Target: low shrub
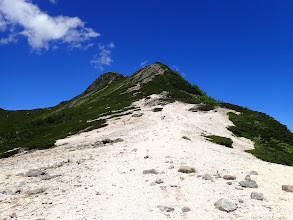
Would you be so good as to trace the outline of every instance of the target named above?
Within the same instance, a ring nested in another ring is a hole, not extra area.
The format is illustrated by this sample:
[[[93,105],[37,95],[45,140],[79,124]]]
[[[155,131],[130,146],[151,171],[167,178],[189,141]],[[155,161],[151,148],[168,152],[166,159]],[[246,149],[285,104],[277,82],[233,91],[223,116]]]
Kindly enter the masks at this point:
[[[208,135],[204,137],[208,138],[206,139],[212,142],[216,143],[220,145],[223,145],[230,148],[233,148],[232,143],[233,145],[233,141],[229,138],[224,137],[220,136],[212,135]]]

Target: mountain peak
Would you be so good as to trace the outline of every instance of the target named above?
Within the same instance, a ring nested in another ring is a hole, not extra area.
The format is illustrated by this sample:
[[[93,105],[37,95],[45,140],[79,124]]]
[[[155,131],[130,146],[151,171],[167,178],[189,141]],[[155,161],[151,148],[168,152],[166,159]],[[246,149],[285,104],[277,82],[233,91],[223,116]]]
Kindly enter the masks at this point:
[[[85,90],[84,94],[85,93],[86,94],[94,90],[105,86],[106,85],[110,84],[117,80],[125,78],[125,76],[116,72],[107,72],[102,74]]]
[[[166,70],[170,70],[170,68],[163,64],[159,62],[156,62],[140,69],[137,71],[132,75],[131,76],[132,81],[137,82],[145,83],[150,81],[157,75],[162,75]]]

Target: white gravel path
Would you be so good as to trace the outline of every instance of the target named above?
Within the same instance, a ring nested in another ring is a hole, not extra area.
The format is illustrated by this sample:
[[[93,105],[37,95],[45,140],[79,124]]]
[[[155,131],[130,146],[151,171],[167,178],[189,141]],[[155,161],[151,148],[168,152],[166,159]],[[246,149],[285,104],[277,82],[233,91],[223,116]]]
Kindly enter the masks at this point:
[[[247,139],[234,137],[226,128],[232,124],[227,115],[228,109],[218,109],[208,112],[190,112],[191,105],[176,102],[165,106],[161,112],[150,111],[155,107],[144,106],[144,100],[135,103],[143,109],[139,113],[145,113],[140,117],[124,116],[120,119],[109,120],[107,127],[73,136],[57,141],[57,148],[30,153],[0,160],[0,219],[10,218],[13,213],[20,219],[66,219],[70,220],[79,219],[149,219],[248,219],[293,219],[293,193],[288,193],[281,190],[281,186],[287,184],[293,184],[293,168],[261,161],[242,150],[253,148],[253,144]],[[26,172],[30,169],[36,169],[53,166],[46,171],[51,175],[63,175],[49,180],[43,180],[39,177],[24,177],[15,175]],[[209,142],[202,135],[203,133],[230,137],[234,142],[232,149]],[[214,204],[219,198],[225,198],[236,203],[239,207],[236,211],[228,213],[215,209]],[[251,170],[257,171],[259,175],[250,177],[259,185],[259,189],[247,189],[239,190],[235,189]],[[193,174],[178,173],[178,169],[182,164],[196,168],[197,173]],[[102,146],[94,144],[105,138],[115,139],[122,138],[123,142],[108,144]],[[45,192],[40,194],[27,196],[23,192],[41,187],[47,188]],[[217,173],[222,176],[226,174],[235,175],[238,179],[231,181],[233,185],[227,185],[228,181],[221,178],[216,178]],[[264,194],[264,201],[251,200],[250,194],[254,191]],[[174,212],[164,212],[156,207],[160,205],[174,208]],[[209,173],[213,177],[213,181],[204,180],[197,175]],[[142,171],[148,169],[156,169],[160,174],[153,174],[143,175]],[[2,191],[15,191],[21,189],[21,194],[1,194]],[[181,209],[186,206],[192,210],[183,214]],[[163,184],[153,184],[157,179],[163,179]],[[186,135],[191,141],[181,138]],[[168,169],[173,165],[175,169]]]

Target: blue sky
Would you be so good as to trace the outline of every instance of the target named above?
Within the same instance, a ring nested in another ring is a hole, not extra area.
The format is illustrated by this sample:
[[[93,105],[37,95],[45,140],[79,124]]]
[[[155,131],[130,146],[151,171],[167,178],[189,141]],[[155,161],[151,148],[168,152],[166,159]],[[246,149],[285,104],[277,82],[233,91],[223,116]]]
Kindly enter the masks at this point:
[[[192,84],[196,84],[214,98],[267,113],[293,130],[293,78],[292,74],[293,68],[293,2],[284,0],[280,1],[214,0],[207,1],[139,0],[109,0],[105,1],[99,0],[0,0],[0,107],[9,110],[28,109],[53,106],[62,101],[70,99],[82,92],[103,72],[114,71],[126,75],[130,75],[143,65],[159,61],[178,71]]]

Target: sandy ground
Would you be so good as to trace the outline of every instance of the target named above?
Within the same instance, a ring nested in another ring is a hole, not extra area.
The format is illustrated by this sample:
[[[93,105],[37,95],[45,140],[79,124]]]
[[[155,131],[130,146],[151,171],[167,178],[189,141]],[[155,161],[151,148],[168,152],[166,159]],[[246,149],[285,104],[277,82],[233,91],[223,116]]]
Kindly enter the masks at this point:
[[[281,186],[287,184],[293,184],[293,168],[261,161],[242,150],[253,148],[253,144],[247,139],[234,137],[226,128],[232,124],[227,115],[227,110],[223,109],[207,112],[190,112],[191,105],[176,102],[165,106],[162,112],[152,112],[153,107],[145,106],[142,100],[135,104],[141,106],[142,110],[136,114],[143,113],[141,117],[124,116],[120,119],[109,120],[107,127],[73,136],[57,141],[57,148],[30,153],[6,159],[0,160],[0,219],[9,218],[16,215],[18,219],[128,219],[262,219],[293,219],[293,193],[281,191]],[[204,133],[230,137],[234,142],[232,149],[209,142],[201,135]],[[47,168],[46,172],[50,175],[62,175],[49,180],[43,180],[39,177],[24,177],[15,175],[26,172],[30,169],[39,169],[43,167]],[[237,190],[239,184],[252,169],[260,173],[251,177],[259,184],[259,189],[249,189]],[[236,203],[238,207],[236,211],[228,213],[216,209],[214,203],[221,198],[225,198]],[[191,166],[197,170],[195,174],[178,173],[178,168],[183,165]],[[106,145],[95,144],[105,138],[115,139],[121,138],[125,141]],[[218,174],[222,176],[226,174],[235,175],[237,179],[231,181],[233,185],[228,185],[226,180],[217,177]],[[252,200],[249,195],[255,191],[264,194],[264,201]],[[26,191],[41,188],[46,188],[45,192],[34,195],[25,195]],[[158,205],[175,208],[174,212],[165,212],[158,209]],[[198,176],[207,173],[213,177],[213,181],[203,179]],[[143,174],[143,170],[156,169],[159,174]],[[182,207],[189,207],[191,212],[182,212]],[[164,182],[160,184],[153,183],[159,178]],[[181,137],[186,136],[192,140],[186,140]],[[14,194],[17,190],[22,191],[18,194]]]

